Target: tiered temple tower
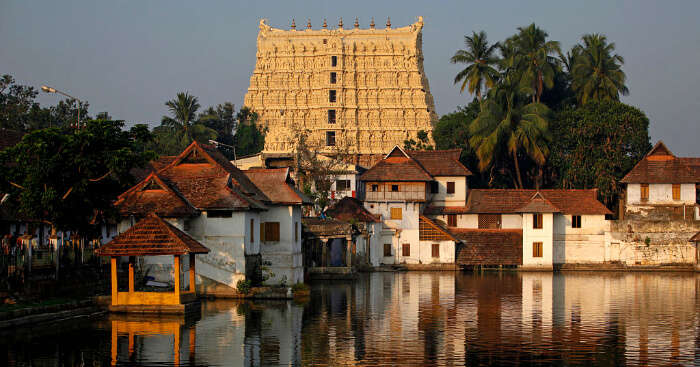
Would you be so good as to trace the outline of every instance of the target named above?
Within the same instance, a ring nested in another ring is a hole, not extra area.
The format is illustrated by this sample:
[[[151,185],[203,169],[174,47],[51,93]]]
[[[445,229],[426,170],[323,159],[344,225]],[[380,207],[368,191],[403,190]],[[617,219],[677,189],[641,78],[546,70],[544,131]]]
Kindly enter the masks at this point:
[[[244,104],[259,114],[259,123],[268,128],[264,152],[269,153],[293,152],[299,131],[308,131],[310,143],[321,145],[326,152],[331,153],[340,146],[345,146],[346,152],[358,155],[358,162],[368,164],[379,156],[387,153],[396,145],[402,145],[405,139],[415,138],[420,129],[430,133],[437,120],[434,103],[423,68],[422,37],[423,18],[419,17],[417,22],[408,26],[394,29],[388,19],[386,28],[376,29],[373,19],[369,29],[360,29],[357,19],[352,29],[343,29],[342,18],[336,29],[330,29],[325,20],[322,29],[313,30],[309,21],[305,30],[297,30],[294,20],[290,30],[272,28],[261,19],[257,43],[256,63]]]

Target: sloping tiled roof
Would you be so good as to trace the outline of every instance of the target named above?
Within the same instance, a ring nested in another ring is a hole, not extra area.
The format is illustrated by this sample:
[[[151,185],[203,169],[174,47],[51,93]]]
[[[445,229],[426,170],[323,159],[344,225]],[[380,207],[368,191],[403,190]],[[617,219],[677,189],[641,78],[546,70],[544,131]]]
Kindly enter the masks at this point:
[[[178,255],[192,253],[208,253],[209,249],[204,246],[187,234],[173,226],[155,214],[150,214],[138,222],[132,227],[125,232],[118,235],[110,242],[96,250],[96,254],[102,256],[144,256],[167,255]]]
[[[473,174],[459,161],[461,149],[452,149],[450,150],[438,150],[418,151],[412,150],[406,151],[410,156],[419,162],[428,173],[433,176],[469,176]]]
[[[245,174],[234,166],[212,147],[194,142],[177,157],[164,157],[153,163],[152,168],[157,169],[156,178],[171,190],[166,190],[162,193],[148,193],[140,194],[140,190],[133,188],[122,194],[116,204],[122,210],[130,213],[144,215],[153,210],[162,215],[183,215],[187,214],[176,210],[159,210],[159,208],[180,208],[183,201],[189,204],[192,208],[200,210],[215,209],[231,209],[235,210],[258,209],[265,209],[264,202],[269,202],[269,198],[259,189],[255,186]],[[127,204],[128,208],[120,207]]]
[[[674,156],[666,147],[662,141],[659,141],[649,153],[639,162],[635,166],[621,181],[623,183],[645,183],[656,184],[691,183],[700,182],[700,166],[697,162],[697,158],[679,158]]]
[[[352,227],[349,223],[333,219],[327,219],[308,217],[302,218],[302,223],[303,231],[317,237],[344,237],[352,234]]]
[[[344,197],[326,210],[326,214],[334,219],[347,222],[353,219],[360,222],[380,222],[380,217],[372,214],[365,208],[360,200],[350,197]]]
[[[306,204],[311,203],[311,200],[295,188],[290,181],[289,174],[289,168],[277,168],[273,169],[259,168],[253,168],[243,171],[248,178],[265,194],[272,203],[279,204]]]
[[[415,159],[408,157],[388,157],[380,161],[360,176],[360,180],[365,181],[433,181],[431,176]]]
[[[536,192],[531,198],[529,202],[517,210],[518,212],[527,213],[554,213],[561,211],[553,205],[550,201],[543,197],[540,192]]]
[[[525,206],[531,201],[537,190],[499,189],[471,189],[467,203],[468,213],[499,213],[503,214],[512,213],[520,213]],[[597,200],[597,190],[587,190],[547,189],[538,191],[553,207],[564,214],[585,215],[602,215],[611,213],[604,205]]]
[[[140,168],[133,168],[130,172],[131,174],[136,180],[138,182],[146,178],[153,172],[157,172],[173,161],[177,156],[161,156],[158,158],[148,163],[146,167]]]
[[[700,232],[697,233],[689,239],[689,242],[700,242]]]
[[[459,240],[452,231],[452,228],[448,229],[442,221],[432,219],[422,215],[419,215],[419,238],[421,237],[420,232],[422,228],[433,228],[431,229],[440,232],[447,240],[448,237],[451,241],[459,242]],[[420,225],[423,224],[423,226]]]
[[[462,244],[457,247],[456,260],[457,265],[522,265],[522,229],[473,229],[453,228],[452,233],[461,240]]]
[[[118,197],[115,204],[121,215],[143,215],[146,213],[155,213],[162,216],[171,217],[178,217],[191,215],[196,213],[197,211],[189,202],[160,179],[155,173],[151,173],[148,177]]]

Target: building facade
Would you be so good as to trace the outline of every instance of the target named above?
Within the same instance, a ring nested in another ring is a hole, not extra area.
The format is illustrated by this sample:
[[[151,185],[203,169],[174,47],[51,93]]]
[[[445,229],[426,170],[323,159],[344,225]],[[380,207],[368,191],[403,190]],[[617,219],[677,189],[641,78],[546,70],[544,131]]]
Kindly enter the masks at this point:
[[[433,99],[423,67],[422,36],[423,20],[420,16],[417,22],[405,27],[393,28],[388,20],[385,28],[375,28],[373,20],[369,29],[360,29],[357,20],[352,28],[344,28],[341,20],[336,28],[328,27],[325,21],[322,29],[311,29],[310,22],[305,29],[297,29],[293,21],[291,30],[273,28],[261,20],[257,43],[256,63],[244,104],[258,114],[260,124],[267,128],[264,152],[293,152],[299,131],[307,132],[309,141],[331,153],[340,146],[358,157],[358,163],[367,165],[407,139],[415,139],[420,129],[430,133],[437,120]]]

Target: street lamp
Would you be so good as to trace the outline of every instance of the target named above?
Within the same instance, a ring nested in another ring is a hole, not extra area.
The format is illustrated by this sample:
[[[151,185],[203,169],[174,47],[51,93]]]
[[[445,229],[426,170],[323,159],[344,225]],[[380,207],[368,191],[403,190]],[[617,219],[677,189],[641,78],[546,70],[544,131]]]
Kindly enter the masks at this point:
[[[41,90],[47,93],[55,93],[63,95],[67,97],[75,100],[78,102],[77,111],[77,128],[80,128],[80,111],[82,102],[81,100],[66,93],[51,87],[45,85],[41,85]]]

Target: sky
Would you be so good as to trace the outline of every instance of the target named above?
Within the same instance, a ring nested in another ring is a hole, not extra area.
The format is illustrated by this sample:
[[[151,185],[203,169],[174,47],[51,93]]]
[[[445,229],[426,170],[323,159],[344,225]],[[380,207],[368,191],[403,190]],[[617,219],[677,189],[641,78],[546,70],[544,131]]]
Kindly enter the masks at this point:
[[[472,97],[459,91],[453,80],[461,66],[448,63],[455,51],[464,47],[463,36],[474,31],[486,30],[490,42],[503,40],[516,32],[516,28],[535,22],[566,50],[578,42],[584,33],[603,33],[616,44],[617,53],[625,58],[624,68],[630,93],[621,101],[639,108],[649,117],[652,143],[662,139],[675,154],[682,156],[700,156],[700,97],[700,26],[696,18],[700,11],[700,1],[597,1],[427,1],[423,0],[377,1],[354,0],[347,2],[323,1],[183,1],[175,0],[121,1],[67,0],[50,1],[0,0],[0,74],[10,74],[21,84],[39,87],[46,84],[89,102],[91,115],[104,111],[128,124],[147,123],[156,126],[167,112],[164,103],[182,90],[198,96],[203,107],[230,101],[240,108],[254,67],[259,18],[266,18],[272,27],[288,28],[293,17],[300,27],[310,18],[313,27],[319,29],[325,17],[334,27],[342,16],[346,27],[358,16],[361,28],[367,28],[372,16],[381,28],[389,15],[393,28],[412,24],[420,14],[424,17],[423,39],[424,65],[438,114],[445,114],[470,101]],[[59,96],[42,94],[38,101],[43,105],[56,104]]]

